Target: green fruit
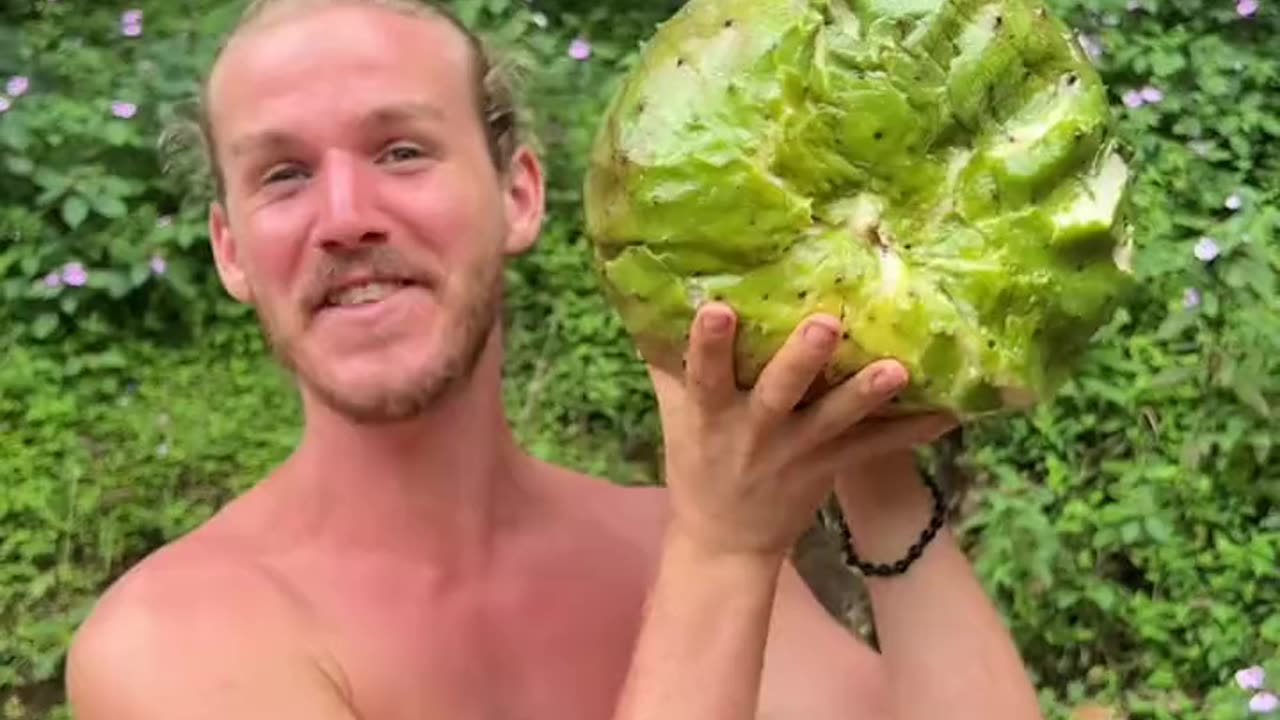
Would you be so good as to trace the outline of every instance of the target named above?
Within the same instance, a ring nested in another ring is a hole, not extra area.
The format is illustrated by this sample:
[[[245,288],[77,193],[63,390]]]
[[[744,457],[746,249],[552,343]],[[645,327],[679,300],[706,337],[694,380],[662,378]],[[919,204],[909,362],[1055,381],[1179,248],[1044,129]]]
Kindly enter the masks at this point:
[[[1028,405],[1050,394],[1071,375],[1096,332],[1131,285],[1131,235],[1124,218],[1130,171],[1115,140],[1105,87],[1070,32],[1035,0],[693,0],[659,28],[611,101],[592,151],[584,190],[587,231],[605,288],[642,356],[659,367],[679,370],[692,315],[701,303],[715,299],[729,303],[741,318],[736,358],[739,384],[748,386],[804,317],[821,311],[841,317],[848,332],[821,386],[839,381],[876,358],[895,357],[909,369],[913,383],[901,397],[904,409],[948,410],[963,418]]]

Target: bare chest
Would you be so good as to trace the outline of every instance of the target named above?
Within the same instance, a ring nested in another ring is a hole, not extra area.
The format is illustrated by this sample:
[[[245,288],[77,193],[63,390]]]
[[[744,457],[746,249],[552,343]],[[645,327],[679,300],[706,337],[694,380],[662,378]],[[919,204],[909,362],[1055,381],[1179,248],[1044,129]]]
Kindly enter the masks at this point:
[[[643,568],[570,562],[500,573],[481,585],[453,585],[403,572],[367,571],[363,582],[347,582],[319,596],[318,621],[362,720],[577,720],[596,720],[609,716],[627,669],[640,622],[646,579]]]

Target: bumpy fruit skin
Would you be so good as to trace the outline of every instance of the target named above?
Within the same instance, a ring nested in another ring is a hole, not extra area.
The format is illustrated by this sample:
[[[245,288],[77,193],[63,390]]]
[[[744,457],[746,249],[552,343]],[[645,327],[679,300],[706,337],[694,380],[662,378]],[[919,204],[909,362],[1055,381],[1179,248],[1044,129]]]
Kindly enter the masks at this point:
[[[747,386],[805,316],[822,311],[842,318],[848,333],[821,387],[842,380],[875,358],[896,357],[911,371],[912,383],[901,399],[904,411],[945,410],[963,418],[1028,406],[1052,393],[1067,377],[1130,284],[1132,238],[1124,216],[1131,172],[1117,146],[1104,85],[1069,31],[1035,0],[693,0],[659,28],[610,103],[592,151],[584,192],[587,232],[606,291],[642,356],[657,366],[678,370],[695,308],[713,298],[729,303],[742,319],[736,358],[739,384]]]

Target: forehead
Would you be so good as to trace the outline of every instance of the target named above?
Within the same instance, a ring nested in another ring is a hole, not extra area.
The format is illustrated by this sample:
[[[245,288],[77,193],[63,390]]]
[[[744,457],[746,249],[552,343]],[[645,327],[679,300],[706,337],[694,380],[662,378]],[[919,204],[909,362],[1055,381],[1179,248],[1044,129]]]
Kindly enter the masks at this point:
[[[345,116],[355,117],[387,105],[433,105],[446,121],[465,121],[475,115],[471,51],[465,37],[444,18],[414,16],[371,6],[337,5],[324,8],[271,15],[239,32],[223,53],[209,79],[210,116],[221,140],[233,133],[305,125],[320,120],[340,120]]]

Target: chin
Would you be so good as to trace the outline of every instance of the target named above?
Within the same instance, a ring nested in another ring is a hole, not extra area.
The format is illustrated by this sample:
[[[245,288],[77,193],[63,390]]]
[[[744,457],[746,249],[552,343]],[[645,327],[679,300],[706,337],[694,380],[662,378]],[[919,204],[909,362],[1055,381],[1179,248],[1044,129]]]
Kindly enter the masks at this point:
[[[466,383],[474,372],[498,319],[496,292],[478,293],[454,303],[424,302],[415,290],[397,292],[391,299],[364,308],[321,314],[309,324],[295,326],[295,333],[262,319],[276,356],[296,376],[311,399],[348,418],[361,424],[382,424],[406,421],[436,409],[443,398]]]
[[[417,357],[404,357],[404,352],[388,352],[362,352],[353,356],[342,357],[335,354],[312,358],[311,362],[297,363],[295,368],[300,380],[314,397],[334,411],[358,423],[373,424],[405,421],[429,412],[451,390],[461,383],[469,370],[437,352],[420,351]]]
[[[470,379],[483,351],[488,333],[471,333],[460,336],[441,337],[438,332],[428,332],[417,338],[403,338],[380,347],[341,352],[319,348],[311,349],[294,356],[293,369],[312,396],[334,411],[359,424],[381,424],[401,422],[421,416],[435,409],[447,394],[455,391]]]

